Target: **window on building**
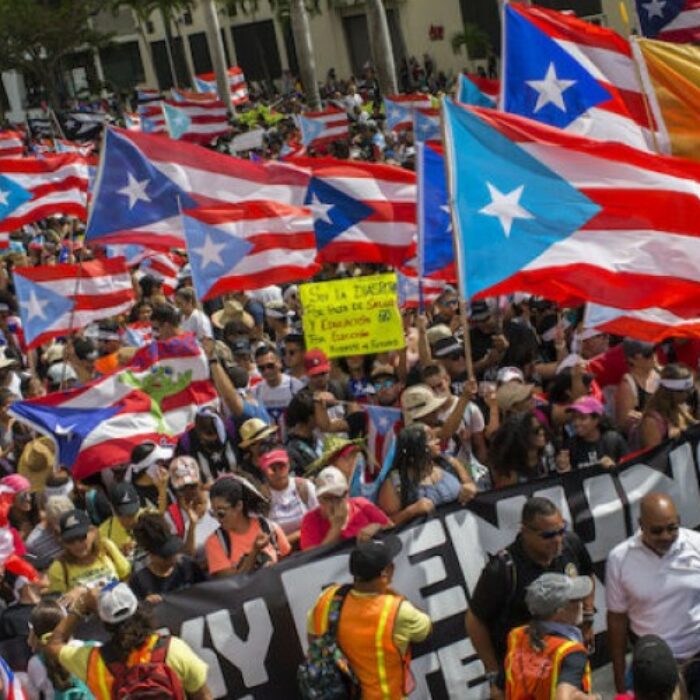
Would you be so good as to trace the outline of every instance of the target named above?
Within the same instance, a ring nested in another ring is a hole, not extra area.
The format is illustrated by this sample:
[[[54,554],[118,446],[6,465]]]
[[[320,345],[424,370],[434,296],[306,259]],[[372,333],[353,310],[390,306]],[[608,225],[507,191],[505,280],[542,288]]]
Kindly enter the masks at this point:
[[[145,73],[137,41],[119,43],[113,43],[101,49],[99,53],[106,82],[118,89],[132,90],[136,85],[145,82]]]
[[[187,26],[191,26],[193,23],[193,19],[192,14],[190,10],[188,10],[183,13],[182,18],[183,23]]]
[[[206,34],[202,32],[189,35],[189,43],[194,66],[195,74],[207,73],[212,71],[213,67],[208,45]]]
[[[147,20],[145,24],[147,34],[153,34],[155,31],[154,24],[151,20]]]
[[[281,77],[281,62],[273,20],[267,20],[235,26],[231,28],[239,66],[243,69],[247,80],[261,81],[268,82]]]

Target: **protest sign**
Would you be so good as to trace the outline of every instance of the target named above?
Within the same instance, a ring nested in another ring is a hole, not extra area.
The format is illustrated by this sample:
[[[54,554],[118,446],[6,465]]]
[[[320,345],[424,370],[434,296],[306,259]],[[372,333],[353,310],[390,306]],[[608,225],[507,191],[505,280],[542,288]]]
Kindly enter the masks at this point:
[[[512,542],[518,532],[522,507],[528,497],[536,495],[551,499],[584,542],[593,561],[596,580],[596,612],[594,624],[599,649],[604,649],[605,613],[604,570],[608,552],[636,530],[640,499],[649,491],[667,492],[675,501],[684,527],[700,527],[700,481],[698,475],[699,426],[680,437],[613,470],[593,467],[482,493],[465,507],[457,503],[438,508],[430,517],[410,522],[397,530],[404,546],[397,558],[393,586],[431,616],[434,627],[431,637],[413,649],[412,671],[417,684],[410,700],[461,698],[484,700],[490,696],[484,670],[465,631],[464,618],[469,599],[488,557]],[[157,618],[186,640],[209,665],[208,683],[215,698],[296,699],[296,671],[306,648],[306,615],[325,585],[349,580],[348,557],[353,541],[291,555],[278,564],[249,575],[242,574],[193,586],[165,597],[165,602],[157,608]],[[599,650],[593,665],[607,661]]]
[[[307,348],[320,348],[330,357],[347,356],[378,353],[403,348],[405,343],[401,317],[397,303],[397,279],[395,273],[376,275],[300,285],[300,296],[303,307],[303,327]]]

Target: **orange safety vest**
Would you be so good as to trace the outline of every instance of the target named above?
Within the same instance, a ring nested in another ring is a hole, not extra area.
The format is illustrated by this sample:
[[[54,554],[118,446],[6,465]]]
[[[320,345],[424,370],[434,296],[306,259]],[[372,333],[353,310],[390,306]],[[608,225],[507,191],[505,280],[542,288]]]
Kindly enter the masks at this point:
[[[94,647],[89,655],[86,679],[86,684],[97,700],[112,700],[112,687],[114,679],[103,659],[99,647]],[[151,656],[151,652],[159,639],[159,635],[153,634],[142,647],[131,652],[126,660],[126,666],[131,667],[135,665],[149,663]]]
[[[398,700],[408,694],[411,679],[409,671],[410,651],[402,656],[393,639],[393,633],[398,610],[404,598],[393,594],[370,596],[354,596],[349,592],[344,601],[338,626],[337,641],[362,686],[362,700]],[[314,633],[319,634],[326,633],[330,603],[339,586],[330,586],[319,598],[313,612]]]
[[[556,693],[562,661],[567,655],[577,652],[588,653],[583,644],[554,635],[544,635],[544,648],[541,652],[533,649],[530,643],[527,625],[511,629],[508,638],[508,650],[505,662],[506,685],[505,692],[506,700],[554,700]],[[587,660],[582,684],[584,692],[590,692],[590,666]]]

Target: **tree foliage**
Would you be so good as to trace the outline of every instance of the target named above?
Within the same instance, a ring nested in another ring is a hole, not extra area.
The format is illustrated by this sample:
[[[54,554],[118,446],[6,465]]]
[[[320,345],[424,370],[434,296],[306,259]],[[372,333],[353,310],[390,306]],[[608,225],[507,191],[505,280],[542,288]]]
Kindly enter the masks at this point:
[[[0,0],[0,70],[17,70],[44,88],[47,98],[58,107],[59,87],[62,83],[62,60],[76,51],[100,46],[108,42],[110,37],[91,28],[90,21],[105,5],[104,0]]]
[[[457,53],[464,47],[470,60],[486,58],[492,47],[490,39],[487,33],[477,25],[472,23],[464,23],[463,31],[454,33],[451,38],[451,45],[454,52]]]

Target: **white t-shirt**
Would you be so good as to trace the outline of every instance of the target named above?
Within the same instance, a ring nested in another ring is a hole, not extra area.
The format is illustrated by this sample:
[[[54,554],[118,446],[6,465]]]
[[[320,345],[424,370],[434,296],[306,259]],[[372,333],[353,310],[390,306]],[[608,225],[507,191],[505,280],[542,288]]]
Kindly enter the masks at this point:
[[[212,325],[210,320],[202,310],[194,309],[190,316],[181,320],[181,327],[183,331],[194,333],[198,339],[205,338],[212,338],[213,334]]]
[[[658,555],[642,542],[641,531],[616,546],[609,554],[606,567],[606,602],[608,611],[627,614],[632,632],[637,635],[656,634],[667,642],[675,658],[689,658],[700,652],[700,533],[681,527],[678,538],[669,551],[662,556]]]
[[[296,393],[304,387],[303,383],[299,380],[289,375],[283,374],[279,385],[275,387],[271,387],[264,379],[253,388],[252,393],[253,397],[257,402],[265,407],[271,417],[280,428],[281,437],[284,437],[286,427],[284,419],[284,412]]]
[[[288,487],[283,491],[277,491],[270,488],[270,507],[269,518],[275,522],[281,527],[285,534],[289,534],[299,530],[303,516],[307,512],[314,509],[318,506],[314,484],[309,480],[304,480],[306,484],[308,495],[306,504],[302,499],[298,483],[299,477],[294,477],[290,475]]]
[[[470,401],[466,406],[463,417],[457,430],[458,435],[463,430],[469,433],[469,437],[474,434],[482,432],[485,428],[485,421],[482,413],[480,409],[475,403]],[[472,459],[471,439],[467,442],[460,440],[459,447],[457,442],[451,438],[448,443],[447,452],[453,455],[466,464],[470,464]],[[444,422],[450,415],[457,400],[456,397],[452,402],[448,402],[450,406],[439,414],[439,418]]]

